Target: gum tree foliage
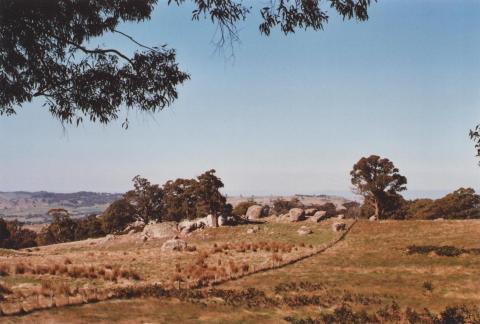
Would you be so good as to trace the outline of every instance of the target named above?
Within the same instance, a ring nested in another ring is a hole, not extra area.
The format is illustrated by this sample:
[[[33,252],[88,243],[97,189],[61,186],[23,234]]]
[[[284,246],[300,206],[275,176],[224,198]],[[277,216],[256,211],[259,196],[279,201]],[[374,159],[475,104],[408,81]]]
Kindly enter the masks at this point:
[[[164,194],[162,188],[155,184],[152,185],[148,180],[137,175],[133,179],[134,190],[129,191],[124,195],[124,199],[134,207],[136,211],[135,214],[136,218],[147,224],[150,220],[158,220],[161,216],[163,209],[163,196]]]
[[[399,196],[399,192],[406,190],[407,179],[399,173],[399,169],[394,166],[393,162],[386,158],[382,158],[376,155],[372,155],[368,157],[363,157],[355,164],[350,174],[352,178],[351,182],[354,187],[355,193],[364,196],[364,205],[370,205],[374,210],[374,215],[379,218],[383,217],[386,208],[391,200]]]
[[[0,102],[0,115],[13,115],[19,107],[37,97],[43,98],[44,104],[54,116],[64,123],[80,123],[85,119],[106,124],[118,118],[121,107],[146,112],[155,112],[171,105],[178,96],[178,87],[191,77],[179,68],[174,50],[166,45],[148,46],[140,43],[121,29],[123,23],[140,23],[150,19],[158,0],[0,0]],[[279,0],[268,2],[260,9],[261,21],[258,31],[268,36],[274,28],[278,28],[285,34],[293,33],[298,29],[321,30],[328,21],[328,9],[346,19],[367,20],[370,0]],[[189,2],[193,7],[191,20],[208,19],[219,28],[217,45],[231,44],[238,40],[237,26],[254,10],[239,0],[167,0],[169,6],[179,6]],[[127,54],[121,49],[106,45],[94,45],[97,38],[107,34],[113,34],[129,39],[136,47],[134,54]],[[128,118],[122,125],[128,127]]]
[[[77,225],[75,221],[71,219],[68,211],[64,209],[60,208],[50,209],[47,214],[52,217],[52,222],[47,226],[43,228],[39,235],[38,240],[40,245],[54,244],[72,241],[74,238]]]
[[[163,186],[164,196],[163,201],[165,209],[161,219],[169,221],[179,221],[183,219],[192,219],[205,216],[209,214],[229,214],[231,211],[231,206],[226,203],[226,199],[219,190],[224,186],[223,182],[215,174],[216,171],[212,169],[203,173],[195,179],[179,179],[167,181]]]
[[[17,220],[11,221],[6,221],[2,218],[0,218],[0,248],[18,249],[32,247],[37,245],[36,240],[37,236],[35,232],[31,230],[23,228],[23,224]]]
[[[134,185],[134,189],[126,193],[120,201],[124,201],[121,210],[129,210],[129,214],[133,217],[147,224],[150,220],[161,221],[179,221],[183,219],[193,219],[199,217],[203,217],[209,214],[229,214],[231,211],[231,206],[226,203],[226,199],[219,190],[224,186],[222,180],[215,175],[216,170],[210,170],[193,179],[183,179],[169,180],[162,186],[155,184],[151,184],[147,179],[137,176],[133,179]],[[111,217],[115,217],[114,212]]]
[[[137,211],[134,206],[129,203],[126,199],[120,199],[113,202],[104,212],[101,217],[102,229],[105,234],[119,232],[124,230],[127,225],[135,220],[135,215]]]
[[[472,130],[470,130],[470,137],[475,143],[475,148],[477,151],[477,157],[480,157],[480,123],[479,125],[475,125],[477,126]]]
[[[470,188],[460,188],[438,199],[417,199],[409,202],[408,209],[408,217],[414,219],[433,219],[437,218],[454,219],[476,219],[480,218],[480,195],[476,194],[474,189]]]

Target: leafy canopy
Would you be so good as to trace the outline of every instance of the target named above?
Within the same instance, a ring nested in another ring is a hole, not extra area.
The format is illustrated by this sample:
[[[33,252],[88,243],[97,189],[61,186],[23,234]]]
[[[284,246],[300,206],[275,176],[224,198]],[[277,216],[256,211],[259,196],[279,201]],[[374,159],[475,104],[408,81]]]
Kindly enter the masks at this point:
[[[158,0],[0,0],[0,102],[0,115],[10,115],[15,113],[19,106],[31,101],[36,97],[41,97],[52,115],[64,123],[80,123],[85,119],[106,124],[118,118],[122,107],[145,112],[155,112],[171,105],[178,96],[177,88],[191,77],[180,69],[176,60],[175,50],[164,45],[148,46],[140,43],[119,28],[122,23],[140,23],[150,19]],[[279,27],[284,34],[294,33],[299,28],[320,30],[328,20],[328,15],[319,0],[280,0],[271,2],[259,10],[263,21],[259,25],[260,33],[269,36],[273,28]],[[167,4],[179,6],[187,2],[193,3],[192,20],[207,19],[218,26],[219,34],[218,45],[223,46],[227,41],[231,44],[238,40],[237,24],[246,19],[252,8],[244,5],[241,0],[168,0]],[[369,0],[327,0],[326,4],[345,19],[355,19],[362,21],[368,19]],[[95,39],[107,34],[115,34],[129,39],[137,48],[130,56],[120,49],[107,46],[94,46]],[[122,125],[128,128],[128,118]]]
[[[356,193],[363,196],[366,204],[370,204],[375,210],[375,216],[379,217],[383,216],[384,210],[389,201],[397,196],[399,192],[406,190],[406,185],[407,181],[406,177],[400,174],[399,171],[389,159],[374,155],[367,157],[362,157],[353,167],[352,171],[350,172],[352,184]]]

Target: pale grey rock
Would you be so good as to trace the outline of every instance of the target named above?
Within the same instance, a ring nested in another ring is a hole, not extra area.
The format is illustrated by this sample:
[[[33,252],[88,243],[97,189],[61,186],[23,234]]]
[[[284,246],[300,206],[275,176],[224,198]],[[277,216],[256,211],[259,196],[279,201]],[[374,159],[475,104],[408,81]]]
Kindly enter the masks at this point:
[[[295,222],[305,220],[305,213],[303,209],[299,208],[291,208],[289,212],[289,220],[293,222]]]
[[[261,218],[262,206],[258,205],[251,205],[247,210],[246,215],[245,215],[248,220],[255,220]]]
[[[311,234],[314,232],[311,229],[306,226],[303,226],[296,232],[300,235],[306,235]]]
[[[167,240],[162,246],[161,248],[162,252],[182,251],[186,249],[187,245],[188,244],[184,241],[177,238],[175,238],[173,239]]]
[[[176,222],[163,222],[159,223],[150,223],[144,227],[142,233],[142,237],[144,241],[150,239],[162,239],[175,237],[179,234],[178,225]]]

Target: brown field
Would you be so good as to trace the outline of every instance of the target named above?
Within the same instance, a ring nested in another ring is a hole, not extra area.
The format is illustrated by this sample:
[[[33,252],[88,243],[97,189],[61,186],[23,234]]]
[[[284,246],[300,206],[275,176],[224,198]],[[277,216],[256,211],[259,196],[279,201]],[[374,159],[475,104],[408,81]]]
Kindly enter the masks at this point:
[[[376,311],[395,301],[401,309],[409,307],[419,310],[426,308],[438,313],[447,306],[460,304],[475,305],[480,303],[480,254],[465,254],[455,257],[406,253],[407,245],[450,245],[460,248],[479,248],[480,221],[407,221],[357,222],[345,238],[332,247],[322,252],[323,247],[340,236],[330,230],[333,219],[317,224],[305,222],[283,223],[270,219],[254,234],[245,234],[249,226],[225,227],[200,231],[186,238],[189,245],[197,249],[189,252],[164,252],[160,250],[163,240],[140,242],[136,235],[118,237],[108,241],[101,239],[55,245],[29,251],[2,251],[0,263],[9,275],[2,276],[2,282],[13,291],[2,304],[3,312],[21,307],[27,311],[39,304],[48,304],[53,298],[58,305],[79,304],[71,307],[55,307],[30,313],[26,315],[4,317],[2,321],[14,323],[30,322],[73,323],[98,322],[148,322],[275,323],[282,322],[286,316],[303,317],[331,311],[344,302],[359,310]],[[155,283],[172,292],[168,297],[143,294],[141,298],[120,297],[111,293],[117,287],[151,287]],[[295,232],[301,225],[308,225],[315,233],[301,237]],[[260,269],[274,269],[252,274]],[[306,257],[292,265],[288,263]]]

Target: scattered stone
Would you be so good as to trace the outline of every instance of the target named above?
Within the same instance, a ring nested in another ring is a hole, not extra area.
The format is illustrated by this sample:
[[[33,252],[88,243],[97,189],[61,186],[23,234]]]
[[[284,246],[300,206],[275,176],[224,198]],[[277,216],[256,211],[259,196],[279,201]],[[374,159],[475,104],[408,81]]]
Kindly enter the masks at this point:
[[[187,234],[197,229],[197,224],[195,221],[185,220],[181,222],[180,222],[178,226],[179,229],[181,230],[182,234]]]
[[[289,220],[293,222],[295,222],[305,220],[305,213],[303,209],[299,208],[291,208],[289,212]]]
[[[338,232],[338,231],[342,231],[346,230],[346,223],[340,222],[336,222],[332,224],[332,230]]]
[[[343,214],[339,214],[337,217],[337,219],[341,220],[345,219],[345,215]]]
[[[444,218],[437,218],[435,219],[433,220],[435,221],[444,221]]]
[[[255,220],[268,216],[269,210],[269,206],[252,205],[252,206],[249,207],[246,213],[246,218],[249,220]]]
[[[173,239],[168,240],[163,244],[161,248],[162,252],[178,251],[182,251],[187,248],[187,243],[184,241],[177,238],[173,238]]]
[[[248,229],[247,230],[247,234],[252,234],[256,233],[256,230],[254,228],[250,228]]]
[[[369,221],[373,221],[371,222],[376,221],[379,219],[374,215],[369,217]]]
[[[133,230],[135,232],[139,232],[143,230],[145,226],[145,223],[142,221],[138,220],[136,221],[131,223],[127,225],[124,231],[122,232],[127,233],[128,233]]]
[[[175,237],[179,234],[177,222],[162,222],[160,223],[150,223],[146,225],[142,232],[142,239],[145,241],[149,239],[162,239]]]
[[[313,231],[309,228],[307,226],[303,226],[296,232],[300,235],[307,235],[313,233]]]
[[[309,217],[309,221],[314,222],[316,223],[321,221],[327,218],[326,215],[326,211],[317,211],[314,215]]]
[[[308,216],[313,216],[317,211],[317,209],[315,208],[307,208],[309,209],[305,209],[305,215]]]

